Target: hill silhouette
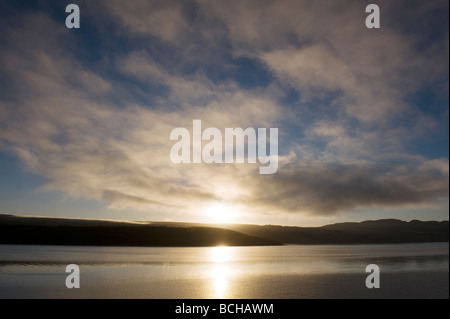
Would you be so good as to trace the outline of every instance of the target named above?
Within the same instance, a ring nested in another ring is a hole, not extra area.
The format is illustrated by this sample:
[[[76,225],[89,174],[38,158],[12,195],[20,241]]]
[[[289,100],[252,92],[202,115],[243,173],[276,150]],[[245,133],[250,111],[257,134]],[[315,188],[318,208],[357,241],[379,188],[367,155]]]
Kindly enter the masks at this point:
[[[242,234],[232,230],[207,227],[183,227],[155,226],[146,224],[105,221],[98,221],[43,218],[32,218],[1,215],[0,222],[0,244],[29,244],[64,245],[117,246],[217,246],[221,245],[232,246],[281,245],[280,242]]]
[[[236,231],[247,235],[279,241],[285,244],[371,244],[394,243],[442,242],[449,242],[449,221],[444,221],[440,222],[436,221],[422,221],[414,220],[409,222],[393,219],[383,219],[379,220],[358,222],[348,222],[328,225],[320,227],[305,227],[270,225],[252,225],[242,224],[216,225],[213,227],[220,227]],[[205,226],[206,224],[156,222],[152,225],[176,225],[180,227]]]
[[[438,221],[422,221],[414,220],[409,222],[392,219],[384,219],[386,220],[367,221],[356,223],[347,223],[333,224],[320,227],[294,227],[267,225],[263,226],[249,225],[231,225],[227,228],[249,235],[270,239],[275,239],[287,244],[355,244],[400,243],[435,242],[449,242],[449,225],[448,221],[436,222]]]
[[[352,222],[333,224],[320,227],[301,227],[270,225],[261,226],[241,224],[219,225],[173,222],[130,222],[34,217],[23,217],[8,215],[0,215],[0,244],[35,244],[125,246],[215,246],[219,245],[240,246],[292,244],[366,244],[391,243],[446,242],[449,238],[449,226],[448,221],[422,221],[414,220],[409,222],[392,219],[379,220],[356,223]]]

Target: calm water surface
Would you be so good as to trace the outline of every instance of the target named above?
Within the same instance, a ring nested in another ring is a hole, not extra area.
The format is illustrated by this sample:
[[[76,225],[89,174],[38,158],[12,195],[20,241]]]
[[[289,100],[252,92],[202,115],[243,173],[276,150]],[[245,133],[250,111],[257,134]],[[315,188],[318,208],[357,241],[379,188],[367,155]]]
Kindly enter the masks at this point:
[[[449,266],[448,262],[449,248],[448,243],[427,243],[421,244],[378,245],[299,245],[260,247],[199,247],[185,248],[143,247],[101,247],[0,245],[0,298],[449,298]],[[65,285],[65,267],[69,264],[78,264],[81,271],[81,289],[67,289]],[[381,272],[381,289],[367,289],[365,285],[365,267],[369,264],[378,264]]]

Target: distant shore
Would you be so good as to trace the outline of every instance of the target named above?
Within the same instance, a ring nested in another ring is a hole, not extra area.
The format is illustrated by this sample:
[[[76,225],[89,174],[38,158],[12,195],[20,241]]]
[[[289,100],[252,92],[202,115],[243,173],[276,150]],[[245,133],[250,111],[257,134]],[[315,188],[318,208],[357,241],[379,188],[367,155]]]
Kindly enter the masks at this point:
[[[170,247],[201,246],[255,246],[293,244],[376,244],[397,243],[448,242],[449,234],[448,221],[414,221],[408,222],[392,219],[354,223],[343,223],[317,227],[294,227],[270,225],[261,226],[236,224],[224,225],[216,225],[168,222],[122,222],[110,221],[35,217],[24,217],[0,214],[0,244],[17,244],[115,246],[166,246]]]

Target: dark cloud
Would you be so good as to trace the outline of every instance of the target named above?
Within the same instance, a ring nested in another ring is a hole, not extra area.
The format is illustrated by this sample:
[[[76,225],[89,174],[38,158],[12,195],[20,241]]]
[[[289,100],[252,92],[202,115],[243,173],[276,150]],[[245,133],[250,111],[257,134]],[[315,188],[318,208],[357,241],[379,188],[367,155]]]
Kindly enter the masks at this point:
[[[449,181],[448,172],[442,166],[448,165],[448,160],[437,163],[429,163],[425,169],[421,163],[398,164],[350,165],[340,165],[324,166],[313,165],[306,167],[296,167],[285,169],[280,169],[276,175],[266,177],[263,184],[255,180],[247,186],[253,188],[253,195],[244,200],[248,203],[277,210],[285,210],[295,213],[301,213],[315,215],[331,215],[364,207],[393,207],[407,205],[428,203],[440,198],[448,198],[449,188]]]

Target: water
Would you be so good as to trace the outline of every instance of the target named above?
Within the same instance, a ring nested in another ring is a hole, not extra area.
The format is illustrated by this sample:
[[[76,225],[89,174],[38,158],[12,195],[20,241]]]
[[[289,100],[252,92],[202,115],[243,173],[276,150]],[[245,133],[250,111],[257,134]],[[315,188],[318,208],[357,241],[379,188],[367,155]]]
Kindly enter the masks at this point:
[[[99,247],[0,245],[0,298],[239,298],[438,298],[449,298],[448,262],[449,248],[448,243],[427,243],[423,244],[374,245],[298,245],[263,247],[203,247],[181,248],[147,247]],[[81,289],[67,289],[65,285],[66,274],[65,269],[67,264],[78,264],[81,272]],[[381,288],[368,290],[365,285],[365,267],[369,264],[377,264],[380,268]]]

